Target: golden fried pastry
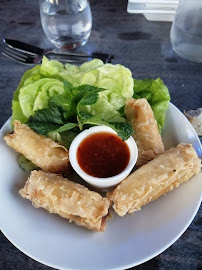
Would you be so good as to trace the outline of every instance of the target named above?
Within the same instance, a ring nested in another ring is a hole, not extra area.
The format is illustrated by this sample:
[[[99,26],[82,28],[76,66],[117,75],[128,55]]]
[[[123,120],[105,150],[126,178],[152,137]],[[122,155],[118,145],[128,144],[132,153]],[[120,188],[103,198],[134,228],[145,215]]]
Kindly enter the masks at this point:
[[[4,138],[7,144],[11,147],[18,152],[22,154],[29,160],[37,166],[47,172],[66,174],[70,168],[69,155],[68,150],[64,147],[58,144],[49,138],[38,134],[31,129],[26,125],[22,124],[18,121],[14,121],[14,132],[7,135]]]
[[[49,213],[54,213],[59,215],[64,218],[69,219],[70,222],[73,221],[78,225],[83,226],[91,230],[98,231],[104,231],[106,221],[106,217],[108,214],[110,204],[110,200],[101,196],[101,195],[96,192],[91,191],[82,185],[75,183],[64,178],[62,176],[50,173],[46,173],[42,171],[32,171],[30,176],[25,185],[19,192],[22,197],[31,200],[33,205],[37,208],[41,207],[49,211]]]
[[[127,213],[131,214],[135,211],[139,210],[143,206],[172,190],[177,187],[182,183],[188,181],[194,174],[198,174],[201,169],[201,159],[197,155],[192,145],[190,144],[180,144],[176,147],[174,147],[169,150],[158,156],[154,159],[141,167],[135,171],[118,185],[113,191],[108,193],[107,196],[114,203],[113,207],[116,212],[119,216],[123,216]]]
[[[156,120],[155,120],[153,112],[149,104],[146,99],[142,98],[143,99],[135,99],[131,98],[126,101],[125,111],[127,119],[131,124],[134,131],[133,137],[136,142],[138,149],[138,157],[136,165],[139,167],[153,159],[158,155],[164,153],[164,146],[158,128]]]

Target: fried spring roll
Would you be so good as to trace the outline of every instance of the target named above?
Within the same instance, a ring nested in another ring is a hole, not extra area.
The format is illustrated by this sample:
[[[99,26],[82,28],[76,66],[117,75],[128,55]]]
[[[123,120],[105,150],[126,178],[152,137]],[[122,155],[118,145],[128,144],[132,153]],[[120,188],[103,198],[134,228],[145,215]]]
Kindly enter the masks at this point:
[[[179,144],[178,146],[169,150],[165,152],[146,164],[135,171],[118,185],[113,191],[108,193],[107,196],[110,200],[114,202],[113,208],[119,216],[123,216],[127,213],[131,214],[135,211],[140,210],[142,206],[143,206],[172,190],[177,187],[182,183],[188,181],[194,174],[198,174],[201,169],[201,159],[197,155],[192,145],[188,144]]]
[[[22,125],[19,121],[15,121],[14,126],[14,132],[5,136],[4,138],[7,144],[15,150],[20,153],[24,155],[27,159],[31,161],[37,166],[47,172],[57,173],[62,174],[66,174],[70,168],[69,155],[68,150],[64,147],[58,144],[49,138],[38,134],[31,129],[27,125],[23,124]]]
[[[25,185],[19,192],[22,197],[31,200],[33,205],[37,208],[41,207],[49,211],[49,213],[54,213],[59,215],[64,218],[69,219],[70,222],[73,221],[78,225],[83,226],[91,230],[98,231],[104,231],[106,221],[106,217],[108,214],[110,203],[110,199],[104,198],[99,194],[95,192],[89,190],[85,187],[77,183],[75,183],[64,178],[62,176],[50,173],[46,173],[42,171],[32,171],[30,176]]]
[[[131,124],[134,131],[133,137],[136,142],[138,149],[138,157],[136,165],[139,167],[153,159],[158,155],[164,153],[164,146],[158,128],[156,120],[155,120],[153,112],[149,104],[146,99],[135,99],[131,98],[126,101],[125,111],[127,119]]]

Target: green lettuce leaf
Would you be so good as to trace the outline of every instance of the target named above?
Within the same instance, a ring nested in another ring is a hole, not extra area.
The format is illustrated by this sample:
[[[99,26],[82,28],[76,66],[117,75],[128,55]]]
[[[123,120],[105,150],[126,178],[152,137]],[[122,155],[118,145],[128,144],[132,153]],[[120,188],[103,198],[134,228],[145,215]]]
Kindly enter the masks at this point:
[[[123,140],[127,140],[132,133],[132,129],[130,124],[126,122],[122,123],[116,123],[108,122],[104,120],[98,115],[94,115],[87,113],[83,111],[84,106],[88,105],[92,105],[96,103],[99,97],[99,92],[103,91],[104,89],[93,86],[84,85],[77,87],[72,87],[72,85],[65,82],[65,87],[69,88],[65,90],[65,96],[62,98],[57,94],[50,98],[49,103],[47,108],[36,111],[34,115],[29,118],[28,123],[29,127],[36,131],[37,133],[50,136],[51,138],[61,142],[62,138],[61,133],[66,131],[75,129],[77,126],[81,131],[84,125],[106,125],[114,129]],[[73,90],[74,94],[71,93]],[[70,90],[68,93],[68,89]]]
[[[20,155],[18,159],[19,166],[25,171],[29,171],[39,169],[38,167],[29,160],[27,158],[26,159],[24,155]]]
[[[58,61],[50,60],[44,57],[42,63],[27,71],[23,76],[19,85],[14,94],[12,104],[12,124],[15,119],[27,124],[38,133],[49,136],[58,141],[63,141],[66,137],[68,146],[74,137],[83,129],[92,125],[107,125],[115,129],[122,139],[127,139],[132,133],[132,128],[126,121],[124,110],[126,100],[131,97],[138,98],[146,98],[151,106],[158,124],[159,130],[163,127],[165,119],[165,114],[170,98],[168,89],[160,79],[133,80],[131,71],[125,67],[121,65],[104,64],[101,60],[97,59],[83,63],[81,66],[77,66],[69,64],[64,65]]]
[[[41,79],[40,69],[40,65],[37,65],[31,69],[26,71],[22,77],[17,89],[16,90],[14,93],[13,99],[12,102],[12,111],[13,111],[12,115],[12,119],[11,123],[13,127],[14,120],[19,120],[23,123],[26,123],[28,119],[24,114],[21,107],[19,100],[19,94],[22,87],[26,85],[30,84]]]
[[[13,110],[12,121],[18,119],[24,123],[38,110],[47,108],[49,100],[55,95],[74,97],[75,87],[86,85],[91,86],[91,92],[93,86],[98,88],[105,89],[105,91],[99,91],[98,98],[96,102],[90,105],[83,105],[82,110],[93,115],[99,115],[106,121],[111,121],[124,122],[125,118],[119,113],[119,109],[125,105],[126,99],[132,97],[133,93],[133,78],[130,70],[121,65],[104,64],[101,60],[97,59],[83,63],[81,66],[77,66],[69,64],[64,65],[56,60],[48,60],[45,56],[40,67],[39,65],[25,73],[17,90],[15,91],[13,101]],[[64,87],[64,80],[68,82]],[[80,97],[83,95],[77,93]],[[70,102],[71,105],[74,102]]]
[[[155,119],[156,119],[158,126],[160,132],[163,126],[164,126],[165,120],[165,114],[169,104],[170,100],[170,95],[168,89],[161,79],[159,78],[155,80],[153,79],[148,79],[138,80],[134,79],[134,92],[133,96],[135,99],[140,98],[146,98],[150,105],[153,111]]]

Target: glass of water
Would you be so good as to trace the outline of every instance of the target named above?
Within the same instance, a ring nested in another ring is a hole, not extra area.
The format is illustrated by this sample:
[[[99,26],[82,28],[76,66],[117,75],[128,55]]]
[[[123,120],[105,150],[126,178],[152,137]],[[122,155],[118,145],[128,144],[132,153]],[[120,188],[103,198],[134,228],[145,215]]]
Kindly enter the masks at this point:
[[[182,58],[193,62],[197,62],[202,63],[202,0],[180,0],[179,3],[174,20],[173,21],[170,34],[172,46],[175,52]]]
[[[49,40],[53,43],[53,45],[60,49],[74,49],[78,47],[82,46],[87,42],[91,32],[92,24],[92,16],[89,1],[87,0],[39,0],[41,21],[44,32]]]

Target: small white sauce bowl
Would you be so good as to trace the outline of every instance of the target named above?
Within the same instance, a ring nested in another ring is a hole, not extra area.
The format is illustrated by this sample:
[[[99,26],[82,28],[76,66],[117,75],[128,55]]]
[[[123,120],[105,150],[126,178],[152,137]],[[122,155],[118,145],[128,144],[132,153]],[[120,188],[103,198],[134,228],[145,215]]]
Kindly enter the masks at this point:
[[[102,190],[106,190],[111,187],[115,186],[128,176],[135,165],[137,160],[138,155],[138,151],[136,143],[132,137],[131,135],[128,140],[125,141],[129,149],[130,155],[129,162],[127,166],[122,172],[117,175],[110,177],[104,178],[94,177],[89,175],[84,171],[82,169],[79,165],[77,159],[77,150],[80,144],[84,139],[90,135],[97,133],[104,132],[109,132],[114,134],[118,134],[111,128],[106,126],[95,126],[90,128],[83,131],[78,135],[75,138],[72,142],[69,151],[69,156],[70,162],[73,168],[80,177],[88,183],[93,186]]]

